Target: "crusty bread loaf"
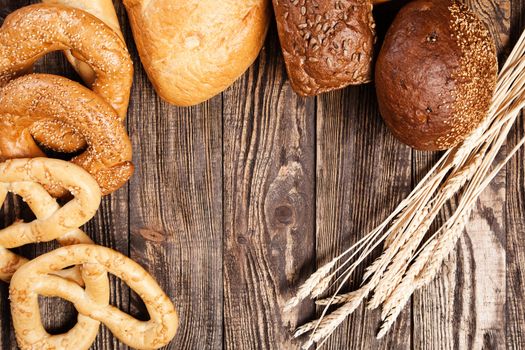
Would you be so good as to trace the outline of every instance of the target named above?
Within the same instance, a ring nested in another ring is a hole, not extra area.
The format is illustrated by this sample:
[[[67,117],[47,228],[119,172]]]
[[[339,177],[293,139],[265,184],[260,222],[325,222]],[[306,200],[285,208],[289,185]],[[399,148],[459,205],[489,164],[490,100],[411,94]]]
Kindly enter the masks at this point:
[[[377,61],[375,78],[377,95],[381,114],[394,135],[403,142],[417,149],[424,150],[441,150],[453,147],[464,139],[486,116],[494,92],[497,76],[497,60],[494,40],[479,18],[465,6],[454,0],[431,1],[427,0],[417,0],[406,5],[399,13],[388,31]]]
[[[144,67],[158,94],[167,101],[175,105],[186,106],[197,104],[210,98],[227,88],[251,65],[258,55],[263,44],[269,23],[270,13],[268,0],[139,0],[124,0],[124,4],[127,9],[136,44]]]
[[[305,96],[313,95],[355,84],[365,83],[371,81],[373,48],[375,37],[375,26],[372,14],[372,5],[370,0],[273,0],[280,41],[290,81],[293,88],[298,94]]]

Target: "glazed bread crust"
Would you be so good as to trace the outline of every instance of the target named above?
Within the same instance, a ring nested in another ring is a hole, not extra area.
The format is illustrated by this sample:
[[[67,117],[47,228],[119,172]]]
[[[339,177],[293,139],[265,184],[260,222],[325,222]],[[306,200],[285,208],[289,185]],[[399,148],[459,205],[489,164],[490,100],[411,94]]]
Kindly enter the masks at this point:
[[[209,99],[229,87],[255,60],[263,45],[269,24],[270,12],[268,0],[146,0],[124,0],[124,4],[127,9],[137,48],[143,65],[158,94],[169,103],[181,106],[194,105]]]
[[[438,1],[418,0],[407,5],[401,10],[388,31],[377,61],[375,79],[380,112],[389,128],[398,139],[412,147],[421,150],[443,150],[453,147],[465,139],[479,124],[487,114],[494,91],[497,77],[497,61],[495,45],[492,37],[481,21],[466,7],[455,1]]]
[[[79,9],[91,14],[101,20],[107,25],[124,41],[124,40],[112,0],[42,0],[43,3],[53,5],[63,5]],[[89,65],[75,58],[69,50],[64,52],[68,60],[73,66],[74,68],[86,83],[91,86],[96,79],[96,74],[89,66]]]
[[[0,30],[0,87],[4,86],[11,80],[30,71],[34,62],[46,54],[58,50],[71,50],[74,56],[89,64],[96,74],[96,79],[91,87],[93,91],[106,100],[118,113],[121,119],[125,118],[129,101],[133,75],[133,65],[125,44],[113,30],[97,18],[84,11],[73,8],[57,5],[37,4],[24,7],[7,16]]]
[[[43,154],[32,138],[32,128],[40,122],[55,121],[57,125],[62,126],[61,130],[72,130],[86,141],[88,148],[70,160],[87,170],[98,182],[104,195],[111,193],[125,184],[133,172],[131,143],[125,128],[119,120],[114,109],[95,93],[79,84],[60,76],[41,74],[31,74],[13,80],[0,90],[0,130],[9,130],[0,135],[0,160],[19,158],[41,157]],[[53,138],[69,139],[68,135],[52,134],[42,135],[47,145],[54,145]]]
[[[365,83],[371,81],[373,49],[375,38],[375,26],[372,14],[372,5],[370,0],[319,0],[315,1],[299,0],[273,0],[280,41],[290,81],[293,89],[300,95],[309,96],[341,88],[346,86]]]

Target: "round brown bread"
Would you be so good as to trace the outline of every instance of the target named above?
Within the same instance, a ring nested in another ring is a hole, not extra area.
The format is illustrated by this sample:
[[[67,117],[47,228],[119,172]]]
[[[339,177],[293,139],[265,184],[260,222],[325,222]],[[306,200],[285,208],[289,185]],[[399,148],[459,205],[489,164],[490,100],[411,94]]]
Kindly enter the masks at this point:
[[[388,31],[377,61],[375,74],[376,88],[380,112],[393,134],[401,141],[416,149],[423,150],[443,150],[453,147],[465,139],[479,124],[487,114],[494,91],[497,78],[497,61],[495,45],[492,37],[479,18],[465,6],[455,1],[444,0],[438,1],[418,0],[407,5],[400,11]]]
[[[229,87],[254,61],[258,55],[264,42],[270,19],[269,0],[124,0],[133,33],[142,63],[158,95],[170,103],[181,106],[194,105],[209,99]]]
[[[372,60],[375,37],[375,26],[372,14],[372,4],[370,0],[320,0],[316,1],[296,0],[273,0],[280,41],[290,82],[294,91],[303,96],[310,96],[351,85],[360,84],[371,81],[372,75]]]

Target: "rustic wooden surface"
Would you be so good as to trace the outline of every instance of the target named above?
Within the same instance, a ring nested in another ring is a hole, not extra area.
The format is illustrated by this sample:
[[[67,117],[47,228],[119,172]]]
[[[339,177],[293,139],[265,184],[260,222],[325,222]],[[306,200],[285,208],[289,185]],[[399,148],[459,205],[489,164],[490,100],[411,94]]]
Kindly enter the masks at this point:
[[[282,307],[297,287],[319,264],[326,262],[380,222],[409,191],[439,155],[417,152],[397,142],[388,132],[378,113],[373,85],[352,87],[315,98],[300,98],[292,92],[287,80],[273,23],[260,59],[231,88],[204,104],[190,108],[169,107],[155,95],[140,64],[122,4],[115,1],[126,39],[135,62],[135,77],[127,125],[133,143],[136,172],[129,184],[104,200],[96,217],[85,229],[99,243],[128,254],[148,269],[173,299],[181,314],[181,328],[169,349],[299,349],[300,342],[291,339],[289,328],[315,316],[316,308],[307,301],[291,315],[282,314]],[[330,349],[525,349],[525,246],[522,236],[525,231],[524,151],[519,152],[482,195],[455,253],[447,260],[441,277],[415,295],[390,333],[381,341],[374,340],[380,313],[361,308],[344,323],[324,348]],[[482,17],[496,37],[502,61],[525,25],[525,2],[521,0],[467,0],[468,4]],[[66,330],[75,320],[75,310],[66,302],[54,299],[41,301],[46,327],[55,332]],[[16,349],[10,318],[6,284],[0,284],[0,349]],[[112,278],[112,303],[139,317],[144,317],[143,305],[125,285]],[[58,52],[39,62],[36,69],[78,79]],[[18,198],[10,198],[3,206],[1,220],[5,226],[16,217],[31,217]],[[105,328],[98,337],[94,349],[125,349]],[[36,1],[0,0],[0,22],[11,11]],[[386,26],[396,3],[377,8],[379,32]],[[54,248],[53,243],[22,248],[21,252],[30,257]],[[524,134],[524,123],[520,121],[508,140],[511,145]]]

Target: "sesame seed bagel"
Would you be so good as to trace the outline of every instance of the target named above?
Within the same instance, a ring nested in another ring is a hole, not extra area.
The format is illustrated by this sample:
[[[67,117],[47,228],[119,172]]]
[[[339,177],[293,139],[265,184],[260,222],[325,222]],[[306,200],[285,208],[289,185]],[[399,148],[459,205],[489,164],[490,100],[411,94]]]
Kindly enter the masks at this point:
[[[400,11],[388,31],[377,61],[375,75],[377,97],[381,115],[392,132],[399,140],[418,150],[443,150],[453,147],[465,139],[479,124],[486,117],[496,85],[498,65],[494,40],[480,19],[465,6],[454,0],[434,1],[418,0],[408,4]]]
[[[73,56],[87,63],[96,74],[96,79],[90,87],[116,110],[121,119],[125,118],[129,101],[133,70],[132,62],[124,42],[114,31],[100,20],[84,11],[60,5],[37,4],[21,8],[7,16],[0,30],[0,87],[5,85],[11,80],[31,70],[32,65],[40,58],[48,53],[59,50],[71,50]]]
[[[296,0],[273,0],[277,23],[279,37],[287,70],[291,85],[295,92],[303,96],[310,96],[351,85],[361,84],[372,81],[372,60],[375,37],[375,25],[372,13],[372,4],[370,0],[320,0],[316,1]]]
[[[65,130],[72,130],[83,138],[87,144],[87,149],[70,161],[84,168],[93,176],[100,186],[103,194],[108,194],[118,189],[129,179],[133,172],[131,143],[124,127],[118,119],[113,108],[92,91],[75,82],[59,76],[43,74],[29,74],[13,80],[0,89],[0,130],[4,130],[0,135],[0,161],[15,158],[32,158],[44,155],[31,136],[33,129],[39,122],[54,121]],[[67,138],[67,136],[52,134],[47,137]]]
[[[42,0],[42,3],[53,5],[63,5],[79,9],[88,12],[99,19],[112,28],[114,32],[118,35],[120,39],[124,41],[124,38],[120,29],[120,25],[118,19],[112,0]],[[64,52],[68,60],[87,85],[92,85],[96,79],[96,75],[89,65],[74,57],[69,50]]]

